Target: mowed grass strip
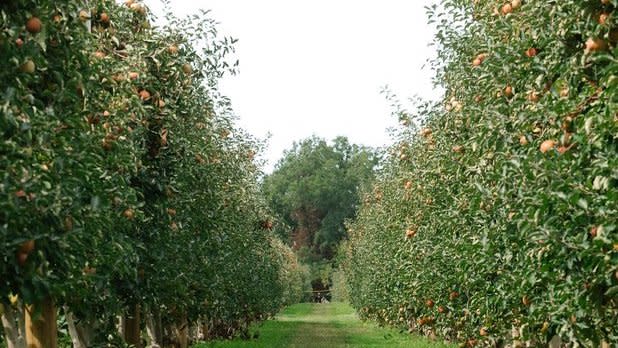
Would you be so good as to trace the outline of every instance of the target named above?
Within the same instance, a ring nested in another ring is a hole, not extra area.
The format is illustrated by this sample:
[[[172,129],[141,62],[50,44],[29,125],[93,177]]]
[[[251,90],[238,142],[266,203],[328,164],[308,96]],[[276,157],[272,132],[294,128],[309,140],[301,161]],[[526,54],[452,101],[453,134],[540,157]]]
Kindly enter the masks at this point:
[[[378,327],[374,324],[361,322],[348,304],[344,303],[315,304],[311,303],[304,303],[288,307],[274,319],[252,328],[252,333],[259,333],[259,338],[245,341],[239,339],[230,341],[220,341],[198,344],[195,348],[219,347],[224,348],[247,347],[318,347],[322,348],[339,347],[390,347],[423,348],[450,348],[455,346],[431,341],[425,338],[413,336],[396,330]]]

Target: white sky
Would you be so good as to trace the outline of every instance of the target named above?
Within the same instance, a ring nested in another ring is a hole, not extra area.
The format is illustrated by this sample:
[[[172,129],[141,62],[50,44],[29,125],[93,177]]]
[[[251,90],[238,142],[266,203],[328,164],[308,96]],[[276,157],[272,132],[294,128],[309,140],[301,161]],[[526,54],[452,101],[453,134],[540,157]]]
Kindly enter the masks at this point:
[[[284,150],[290,148],[292,143],[314,134],[330,140],[339,135],[347,136],[351,142],[377,147],[390,144],[387,128],[394,126],[398,121],[389,115],[392,110],[380,90],[385,84],[403,100],[416,95],[426,98],[435,98],[438,93],[432,90],[430,68],[421,68],[433,54],[433,47],[428,47],[435,33],[428,25],[424,6],[434,2],[430,0],[264,0],[260,1],[220,0],[201,1],[195,0],[170,0],[174,13],[179,16],[195,13],[195,8],[212,9],[211,15],[218,23],[219,34],[237,38],[236,55],[240,61],[240,74],[226,77],[221,84],[221,92],[231,98],[240,126],[259,138],[265,138],[270,132],[269,146],[264,156],[268,163],[265,170],[270,172]],[[156,15],[162,14],[160,1],[147,0],[146,3]]]

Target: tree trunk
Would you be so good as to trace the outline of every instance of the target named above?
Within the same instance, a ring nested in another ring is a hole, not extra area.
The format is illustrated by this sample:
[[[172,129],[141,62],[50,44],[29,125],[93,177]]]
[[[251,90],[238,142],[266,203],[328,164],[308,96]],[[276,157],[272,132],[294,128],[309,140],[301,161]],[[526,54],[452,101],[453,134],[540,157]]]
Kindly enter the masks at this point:
[[[201,323],[200,327],[201,325],[202,340],[207,341],[210,339],[209,328],[209,321],[207,320],[205,320]]]
[[[66,319],[69,331],[73,345],[73,348],[86,348],[90,347],[94,334],[96,323],[81,320],[77,320],[73,314],[66,305],[64,309]]]
[[[27,307],[25,313],[26,340],[28,348],[57,348],[57,334],[56,309],[51,298],[47,298],[37,304]]]
[[[116,317],[117,321],[115,322],[116,324],[116,328],[119,335],[121,337],[124,339],[125,336],[124,331],[124,325],[125,319],[124,315],[117,315]]]
[[[140,321],[140,305],[135,305],[130,307],[128,312],[123,321],[123,331],[125,342],[130,345],[132,345],[137,348],[141,348]]]
[[[4,335],[6,342],[8,348],[26,348],[24,333],[24,314],[23,310],[14,309],[11,305],[6,305],[0,304],[3,308],[3,312],[1,319],[4,330]]]
[[[179,348],[188,348],[188,339],[189,327],[187,317],[186,313],[185,315],[184,313],[180,322],[179,333]]]
[[[173,338],[174,346],[176,348],[188,348],[188,325],[186,315],[187,314],[183,314],[180,320],[178,320],[171,325],[170,329],[171,337]]]
[[[146,314],[146,326],[147,332],[150,342],[148,347],[163,347],[163,330],[161,316],[159,310],[154,309],[147,313]]]
[[[201,339],[201,324],[198,320],[197,322],[192,324],[193,325],[189,325],[189,344],[200,341]]]

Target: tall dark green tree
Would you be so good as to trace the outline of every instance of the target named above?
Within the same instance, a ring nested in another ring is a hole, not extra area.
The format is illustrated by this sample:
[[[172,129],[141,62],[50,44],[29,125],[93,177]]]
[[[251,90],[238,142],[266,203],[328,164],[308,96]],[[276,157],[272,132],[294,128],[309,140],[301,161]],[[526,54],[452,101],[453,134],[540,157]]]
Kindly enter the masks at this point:
[[[332,259],[338,243],[346,234],[344,224],[345,219],[354,217],[359,200],[357,190],[373,178],[373,170],[378,162],[378,155],[374,149],[349,143],[346,137],[338,137],[329,143],[324,139],[312,137],[294,144],[290,150],[285,152],[284,156],[277,165],[274,172],[264,179],[264,191],[273,208],[291,228],[282,237],[291,242],[295,249],[299,250],[300,255],[307,261],[328,260]]]

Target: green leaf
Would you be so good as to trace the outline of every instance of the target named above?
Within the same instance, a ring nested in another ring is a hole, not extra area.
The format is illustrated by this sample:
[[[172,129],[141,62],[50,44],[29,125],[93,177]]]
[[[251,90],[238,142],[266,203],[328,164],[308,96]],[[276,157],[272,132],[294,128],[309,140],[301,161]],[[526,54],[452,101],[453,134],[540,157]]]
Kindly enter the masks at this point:
[[[618,294],[618,286],[612,286],[614,287],[610,287],[604,294],[604,295],[609,297],[614,295],[617,294]]]

